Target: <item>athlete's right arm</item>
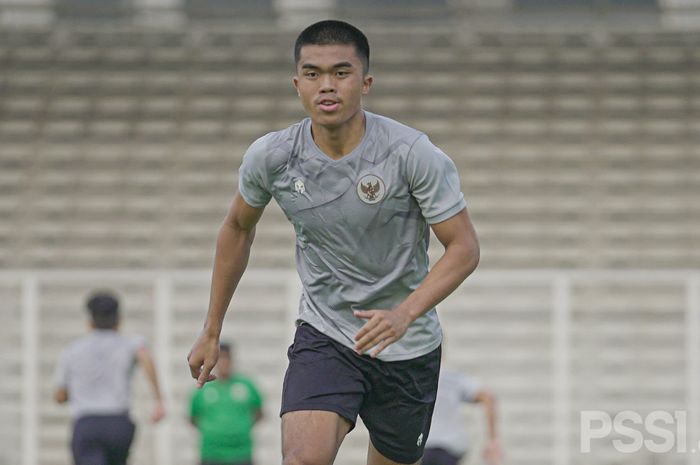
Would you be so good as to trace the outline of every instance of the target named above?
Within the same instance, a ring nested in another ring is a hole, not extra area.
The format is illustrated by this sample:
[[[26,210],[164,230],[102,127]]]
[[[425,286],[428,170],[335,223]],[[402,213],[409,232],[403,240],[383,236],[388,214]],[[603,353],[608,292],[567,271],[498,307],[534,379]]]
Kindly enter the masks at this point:
[[[496,465],[501,463],[503,454],[498,438],[496,427],[497,417],[495,403],[495,397],[491,392],[482,389],[477,392],[473,402],[482,404],[486,413],[487,427],[487,435],[485,440],[485,444],[483,452],[483,456],[487,464],[492,465]]]
[[[237,192],[218,234],[210,294],[209,306],[204,325],[188,356],[188,363],[197,387],[201,388],[205,382],[215,379],[211,372],[217,361],[219,352],[219,339],[225,314],[231,299],[247,265],[251,246],[255,235],[255,227],[265,208],[255,208],[246,203],[239,192]]]

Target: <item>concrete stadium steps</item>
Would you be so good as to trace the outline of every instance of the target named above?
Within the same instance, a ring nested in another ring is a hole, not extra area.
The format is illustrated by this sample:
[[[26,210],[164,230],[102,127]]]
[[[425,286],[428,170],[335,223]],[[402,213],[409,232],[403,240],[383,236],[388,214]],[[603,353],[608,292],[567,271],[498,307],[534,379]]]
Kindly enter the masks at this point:
[[[647,406],[651,410],[663,408],[658,404],[675,404],[679,410],[685,402],[684,387],[686,383],[684,367],[686,352],[684,341],[685,328],[684,291],[681,286],[607,286],[582,286],[576,288],[576,299],[580,304],[575,307],[571,317],[576,329],[572,335],[572,369],[580,374],[582,383],[574,397],[582,396],[582,403],[593,396],[614,399],[626,405]],[[625,300],[618,298],[622,294],[631,296]],[[660,374],[654,377],[648,377],[650,371]],[[585,382],[592,379],[599,379],[597,383]]]

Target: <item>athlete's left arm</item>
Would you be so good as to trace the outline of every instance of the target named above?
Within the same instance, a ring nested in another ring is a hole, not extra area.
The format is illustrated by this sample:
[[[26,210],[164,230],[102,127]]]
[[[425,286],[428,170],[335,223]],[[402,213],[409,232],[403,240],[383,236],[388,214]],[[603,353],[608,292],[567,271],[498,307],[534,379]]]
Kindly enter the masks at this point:
[[[379,309],[356,311],[355,316],[368,320],[355,337],[357,353],[363,353],[377,345],[370,355],[375,357],[388,346],[402,337],[412,322],[434,307],[451,293],[473,272],[479,261],[479,246],[476,233],[466,208],[448,220],[432,225],[432,230],[446,249],[443,254],[418,288],[413,292],[397,307],[391,311]]]

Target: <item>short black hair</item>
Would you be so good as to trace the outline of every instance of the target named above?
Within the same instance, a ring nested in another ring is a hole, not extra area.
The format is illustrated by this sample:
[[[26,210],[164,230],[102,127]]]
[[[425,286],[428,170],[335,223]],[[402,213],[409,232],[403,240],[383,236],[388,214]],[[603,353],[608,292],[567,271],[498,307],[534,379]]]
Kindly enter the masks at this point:
[[[225,352],[230,355],[231,354],[233,349],[231,344],[226,342],[222,342],[221,344],[220,342],[219,348],[220,352]]]
[[[112,293],[101,291],[92,294],[88,299],[87,303],[87,307],[93,322],[96,329],[113,329],[117,326],[119,318],[119,303],[117,299]]]
[[[315,23],[309,26],[300,33],[295,43],[294,54],[295,64],[298,64],[300,58],[301,48],[306,45],[353,45],[363,65],[363,73],[366,74],[369,70],[369,59],[370,53],[369,44],[366,36],[356,27],[346,22],[335,20],[325,20]]]

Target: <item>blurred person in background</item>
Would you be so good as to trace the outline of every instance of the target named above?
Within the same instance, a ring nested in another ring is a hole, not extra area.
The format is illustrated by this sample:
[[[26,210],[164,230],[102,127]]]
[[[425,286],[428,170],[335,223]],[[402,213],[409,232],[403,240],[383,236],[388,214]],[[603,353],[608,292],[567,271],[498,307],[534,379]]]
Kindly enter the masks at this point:
[[[465,429],[463,416],[460,408],[463,403],[479,404],[483,406],[486,417],[487,435],[483,452],[483,458],[488,465],[497,465],[501,463],[502,457],[502,451],[498,439],[496,427],[497,418],[495,404],[495,396],[490,392],[482,388],[469,377],[461,373],[442,369],[440,376],[437,398],[432,420],[432,429],[425,448],[422,465],[456,465],[467,456],[470,448],[470,442]]]
[[[252,431],[254,426],[263,416],[262,406],[263,400],[253,381],[234,370],[233,351],[229,344],[221,343],[219,351],[219,357],[215,370],[217,379],[207,384],[201,389],[195,389],[191,396],[190,407],[190,420],[200,432],[200,451],[201,465],[253,465],[253,442]]]
[[[135,364],[142,365],[152,389],[156,402],[151,418],[154,423],[166,416],[153,359],[144,338],[137,336],[126,336],[119,333],[120,317],[118,300],[111,293],[100,292],[94,294],[88,299],[87,308],[90,315],[90,332],[72,343],[65,349],[56,367],[54,379],[55,387],[54,398],[57,403],[68,403],[73,421],[71,448],[75,465],[125,465],[134,436],[135,426],[129,415],[131,385]]]

